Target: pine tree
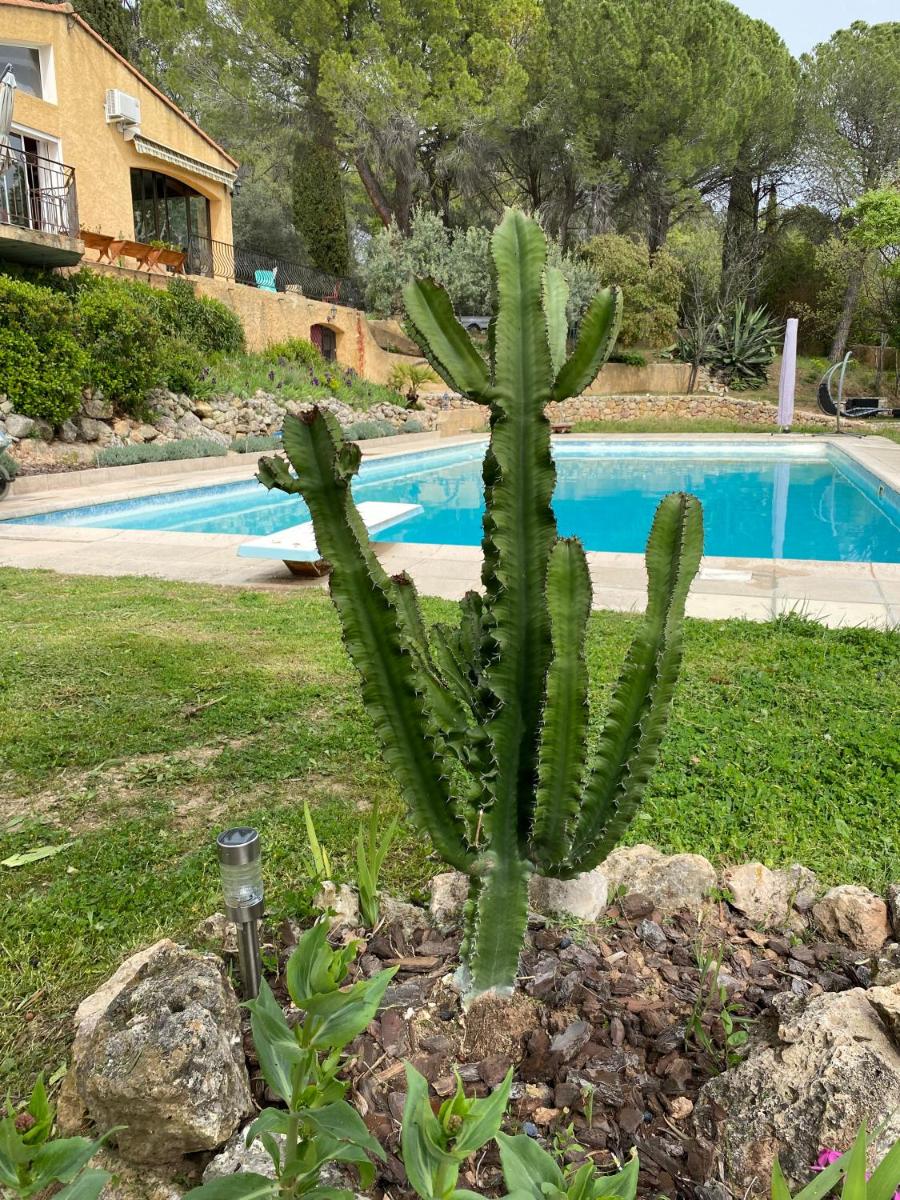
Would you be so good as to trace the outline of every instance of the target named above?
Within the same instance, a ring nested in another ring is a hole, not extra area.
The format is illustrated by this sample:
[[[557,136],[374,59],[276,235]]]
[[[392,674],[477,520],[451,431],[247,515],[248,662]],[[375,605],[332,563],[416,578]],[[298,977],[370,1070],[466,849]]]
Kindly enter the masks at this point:
[[[131,15],[121,0],[73,0],[76,12],[106,41],[125,58],[131,58],[133,26]]]

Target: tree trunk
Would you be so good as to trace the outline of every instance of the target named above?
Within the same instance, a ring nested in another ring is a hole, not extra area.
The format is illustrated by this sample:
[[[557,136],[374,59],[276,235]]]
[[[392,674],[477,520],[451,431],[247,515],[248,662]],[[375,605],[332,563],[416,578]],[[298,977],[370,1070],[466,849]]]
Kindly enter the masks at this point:
[[[360,155],[355,160],[355,164],[358,174],[375,212],[385,227],[390,226],[393,215],[390,204],[372,170],[368,162]]]
[[[756,212],[756,203],[752,178],[749,171],[742,167],[736,165],[730,181],[725,232],[723,240],[722,270],[724,275],[735,268],[736,264],[749,260],[751,256],[747,242],[755,234]]]
[[[850,271],[845,292],[841,317],[837,327],[830,354],[830,362],[837,362],[844,356],[856,307],[864,276],[867,254],[864,252],[859,255]]]

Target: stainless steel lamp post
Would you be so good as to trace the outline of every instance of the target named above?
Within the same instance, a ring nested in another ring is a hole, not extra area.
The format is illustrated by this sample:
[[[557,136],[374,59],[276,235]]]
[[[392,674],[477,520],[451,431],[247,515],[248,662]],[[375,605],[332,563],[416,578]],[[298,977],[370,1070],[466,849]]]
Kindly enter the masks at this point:
[[[257,922],[263,916],[264,902],[260,838],[257,830],[247,827],[236,827],[223,832],[216,838],[225,902],[226,916],[237,925],[239,965],[245,999],[257,998],[259,992],[261,969]]]

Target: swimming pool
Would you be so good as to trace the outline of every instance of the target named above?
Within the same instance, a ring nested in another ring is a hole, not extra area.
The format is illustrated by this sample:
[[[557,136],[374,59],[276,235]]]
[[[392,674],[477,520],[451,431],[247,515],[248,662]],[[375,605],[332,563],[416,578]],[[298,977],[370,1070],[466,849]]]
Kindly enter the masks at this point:
[[[829,561],[900,562],[900,496],[833,444],[760,441],[705,442],[604,439],[557,439],[553,449],[558,475],[554,504],[561,535],[579,535],[588,550],[642,552],[654,510],[661,496],[672,490],[692,491],[704,502],[708,556],[817,559]],[[365,460],[353,488],[356,498],[418,503],[424,511],[378,536],[381,541],[473,545],[481,542],[481,469],[484,441],[452,447]],[[266,491],[253,479],[245,482],[187,490],[18,518],[16,523],[261,536],[309,519],[300,498]]]

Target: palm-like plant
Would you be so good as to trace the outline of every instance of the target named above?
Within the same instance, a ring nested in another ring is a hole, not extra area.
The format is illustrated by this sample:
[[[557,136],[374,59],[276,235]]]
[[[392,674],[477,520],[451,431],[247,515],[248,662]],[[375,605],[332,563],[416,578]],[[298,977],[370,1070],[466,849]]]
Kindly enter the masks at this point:
[[[593,764],[586,753],[588,679],[584,647],[592,591],[585,554],[578,539],[558,537],[551,503],[555,480],[546,403],[582,393],[608,356],[618,331],[622,299],[616,289],[600,292],[584,315],[576,348],[566,360],[566,284],[560,272],[546,268],[545,239],[536,223],[510,210],[492,238],[497,294],[488,365],[454,317],[448,295],[431,280],[412,281],[404,291],[409,322],[430,363],[451,387],[490,409],[490,442],[484,460],[483,596],[470,592],[461,604],[459,625],[425,629],[412,581],[404,574],[389,579],[375,556],[350,492],[360,460],[359,447],[344,443],[333,417],[317,408],[285,422],[284,447],[297,476],[282,459],[263,459],[258,477],[267,486],[302,494],[311,512],[320,553],[332,564],[331,594],[340,616],[347,648],[361,675],[364,700],[411,813],[444,859],[471,878],[462,955],[471,993],[512,987],[526,926],[529,875],[572,877],[597,865],[616,844],[635,813],[655,761],[681,659],[684,603],[703,549],[700,502],[686,494],[670,494],[659,505],[647,548],[649,599],[646,616],[630,648]]]
[[[738,301],[729,317],[717,324],[705,355],[710,364],[725,377],[730,385],[737,390],[760,387],[765,382],[767,371],[775,356],[780,328],[764,306],[751,310],[745,301]]]

